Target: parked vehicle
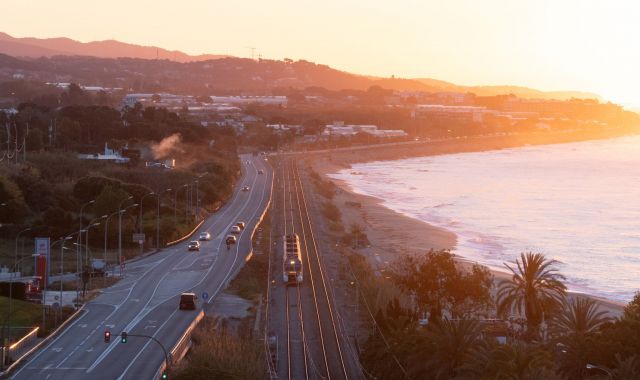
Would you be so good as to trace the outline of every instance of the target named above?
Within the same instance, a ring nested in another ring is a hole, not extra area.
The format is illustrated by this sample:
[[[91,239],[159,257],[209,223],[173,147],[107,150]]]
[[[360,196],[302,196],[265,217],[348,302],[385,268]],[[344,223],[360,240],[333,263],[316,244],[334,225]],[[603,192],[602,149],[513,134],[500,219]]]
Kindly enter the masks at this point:
[[[200,244],[199,242],[194,240],[195,241],[190,241],[188,244],[188,251],[199,251],[200,249]]]
[[[182,310],[195,310],[197,306],[197,295],[194,293],[182,293],[180,296],[180,302],[179,309]]]

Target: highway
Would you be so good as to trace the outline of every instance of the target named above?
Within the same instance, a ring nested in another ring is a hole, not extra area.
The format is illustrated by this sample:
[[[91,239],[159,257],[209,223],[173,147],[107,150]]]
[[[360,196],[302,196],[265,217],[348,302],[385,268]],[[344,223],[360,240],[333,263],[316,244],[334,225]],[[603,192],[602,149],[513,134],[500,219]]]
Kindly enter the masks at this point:
[[[272,170],[262,156],[242,155],[241,159],[243,170],[232,199],[215,214],[209,217],[193,237],[204,231],[210,232],[213,239],[201,243],[200,252],[188,252],[186,248],[187,241],[135,262],[127,263],[123,279],[113,286],[105,289],[101,295],[85,305],[84,312],[63,331],[30,357],[11,377],[17,379],[152,379],[165,358],[159,345],[147,338],[130,336],[127,343],[121,343],[119,335],[122,330],[132,334],[150,335],[157,339],[170,351],[200,310],[178,310],[179,294],[186,291],[192,291],[198,295],[198,308],[207,311],[210,303],[228,283],[243,264],[251,248],[251,234],[270,201],[273,177]],[[238,243],[227,250],[224,240],[231,226],[239,221],[246,221],[246,227],[239,236]],[[105,343],[103,339],[105,330],[111,331],[111,343]],[[240,191],[243,186],[250,186],[250,192]],[[206,300],[201,297],[205,291],[209,295]],[[260,168],[265,174],[257,174]]]

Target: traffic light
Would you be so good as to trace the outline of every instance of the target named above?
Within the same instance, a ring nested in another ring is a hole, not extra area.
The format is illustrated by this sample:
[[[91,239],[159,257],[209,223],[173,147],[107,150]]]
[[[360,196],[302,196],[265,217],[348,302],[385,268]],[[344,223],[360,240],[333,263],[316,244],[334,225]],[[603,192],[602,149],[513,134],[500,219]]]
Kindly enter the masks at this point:
[[[168,372],[165,370],[164,370],[161,375],[161,379],[165,380],[168,379]]]
[[[127,343],[128,336],[127,332],[122,332],[121,335],[121,343]]]
[[[108,330],[104,332],[104,341],[105,343],[109,343],[110,341],[111,334]]]

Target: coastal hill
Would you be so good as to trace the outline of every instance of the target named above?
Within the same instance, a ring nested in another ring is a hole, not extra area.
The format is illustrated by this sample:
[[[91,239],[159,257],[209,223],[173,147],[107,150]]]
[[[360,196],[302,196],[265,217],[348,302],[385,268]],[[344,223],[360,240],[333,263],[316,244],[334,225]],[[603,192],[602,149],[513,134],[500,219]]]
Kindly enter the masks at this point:
[[[112,40],[83,43],[67,38],[15,38],[0,31],[0,80],[12,79],[14,75],[28,79],[51,82],[75,82],[85,85],[121,88],[138,91],[179,91],[197,94],[210,94],[214,90],[222,92],[252,93],[269,92],[277,88],[296,88],[319,87],[335,91],[348,89],[355,90],[366,90],[373,86],[394,90],[471,93],[482,96],[510,94],[523,98],[567,100],[573,98],[602,99],[596,94],[571,91],[557,92],[546,92],[520,86],[464,86],[429,78],[386,78],[358,75],[334,69],[328,66],[307,61],[252,59],[207,54],[194,56],[178,51],[172,51],[152,46],[141,46]]]
[[[0,31],[0,53],[21,57],[37,58],[42,57],[51,57],[57,55],[68,55],[89,56],[105,58],[113,58],[124,57],[148,59],[169,59],[179,62],[201,61],[222,58],[226,55],[219,55],[205,54],[193,56],[180,51],[172,51],[153,46],[144,46],[120,42],[115,40],[95,41],[85,43],[67,38],[48,38],[44,39],[27,37],[23,38],[16,38]]]

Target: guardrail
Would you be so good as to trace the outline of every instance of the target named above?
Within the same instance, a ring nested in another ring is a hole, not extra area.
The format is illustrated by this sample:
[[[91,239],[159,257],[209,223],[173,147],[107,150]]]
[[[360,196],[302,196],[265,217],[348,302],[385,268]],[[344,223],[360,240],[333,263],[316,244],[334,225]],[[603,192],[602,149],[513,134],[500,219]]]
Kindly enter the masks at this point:
[[[191,237],[202,225],[207,219],[206,217],[201,221],[199,222],[193,230],[184,236],[174,241],[169,242],[165,244],[166,247],[174,245],[184,241]]]
[[[184,358],[188,351],[191,346],[191,336],[193,331],[202,320],[205,315],[202,308],[195,318],[187,328],[182,336],[170,351],[169,356],[170,363],[168,363],[170,367]],[[154,378],[160,378],[162,373],[167,369],[167,363],[163,361],[156,373]]]
[[[56,336],[70,323],[78,317],[84,310],[84,306],[76,311],[51,333],[41,341],[34,346],[21,356],[14,361],[7,369],[0,373],[0,377],[6,375],[11,372],[24,360]]]

